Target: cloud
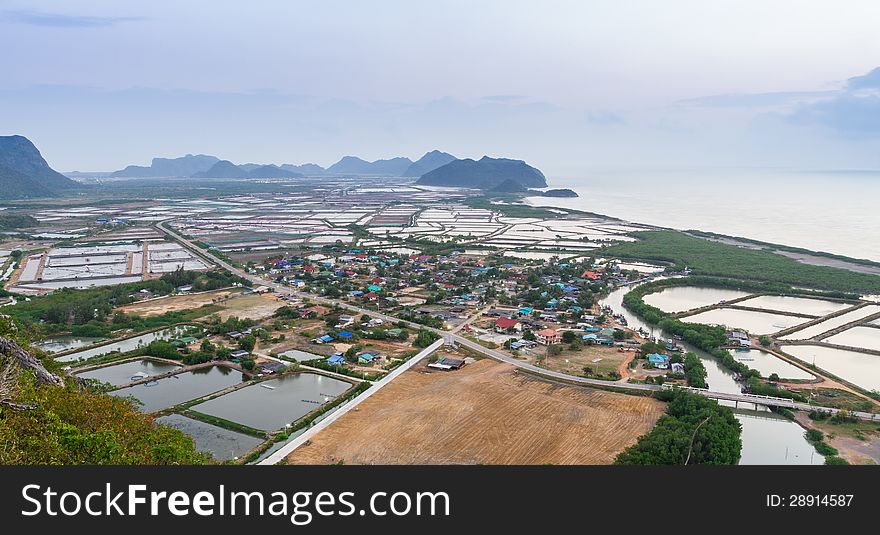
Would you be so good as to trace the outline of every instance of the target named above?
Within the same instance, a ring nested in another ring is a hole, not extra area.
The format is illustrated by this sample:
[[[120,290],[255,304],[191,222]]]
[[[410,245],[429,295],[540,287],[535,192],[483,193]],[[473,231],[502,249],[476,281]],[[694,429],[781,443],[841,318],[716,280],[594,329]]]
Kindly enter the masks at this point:
[[[109,27],[120,23],[144,20],[144,17],[108,17],[73,15],[41,12],[28,10],[7,10],[2,12],[2,18],[16,23],[36,26],[62,28],[84,28]]]
[[[789,92],[772,92],[768,93],[712,95],[687,99],[676,102],[677,105],[688,106],[728,108],[739,107],[764,107],[783,106],[803,101],[829,97],[839,93],[836,91],[793,91]]]
[[[848,92],[834,98],[824,101],[802,106],[788,117],[788,121],[793,124],[830,128],[839,134],[849,137],[859,138],[880,136],[880,95],[855,95]]]
[[[848,78],[846,88],[851,91],[855,91],[865,89],[880,89],[880,67],[878,67],[864,75]]]

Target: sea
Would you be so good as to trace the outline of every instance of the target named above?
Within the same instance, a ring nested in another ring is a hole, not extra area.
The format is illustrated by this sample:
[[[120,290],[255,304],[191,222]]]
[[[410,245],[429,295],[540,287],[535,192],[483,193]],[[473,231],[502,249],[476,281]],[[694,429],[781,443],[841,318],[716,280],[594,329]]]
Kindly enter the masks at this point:
[[[617,170],[581,171],[547,178],[552,188],[570,188],[579,194],[578,198],[529,197],[528,201],[534,205],[577,209],[640,223],[684,230],[695,229],[880,262],[880,172],[757,170]]]

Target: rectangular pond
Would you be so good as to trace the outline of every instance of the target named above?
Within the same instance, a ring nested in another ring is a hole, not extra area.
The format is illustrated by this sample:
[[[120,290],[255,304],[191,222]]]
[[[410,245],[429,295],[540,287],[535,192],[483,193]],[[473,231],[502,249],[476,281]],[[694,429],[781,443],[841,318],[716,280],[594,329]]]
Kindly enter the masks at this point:
[[[844,350],[810,345],[786,345],[781,347],[782,351],[799,359],[809,364],[815,363],[818,368],[826,370],[831,373],[867,390],[880,390],[880,356],[867,354]]]
[[[324,403],[345,392],[353,384],[329,377],[310,373],[298,373],[252,385],[194,406],[192,410],[238,423],[261,430],[272,431],[280,429],[316,409]]]
[[[293,349],[280,353],[279,356],[285,357],[300,362],[318,359],[327,358],[323,356],[299,350],[295,349]]]
[[[48,353],[56,353],[75,349],[96,344],[105,340],[104,338],[94,337],[60,336],[56,336],[45,339],[34,345],[40,349]]]
[[[113,391],[112,395],[123,396],[132,396],[143,403],[141,410],[145,412],[153,412],[195,399],[240,383],[243,377],[242,372],[221,366],[210,367],[179,374],[153,382]]]
[[[820,317],[845,309],[852,306],[851,304],[837,302],[819,299],[801,297],[785,296],[759,296],[737,303],[740,305],[750,307],[805,314]]]
[[[766,378],[775,373],[782,379],[809,380],[815,379],[814,375],[768,352],[762,350],[752,349],[747,351],[735,350],[730,350],[731,355],[737,360],[751,368],[760,372],[762,376]]]
[[[748,293],[735,290],[685,286],[677,286],[663,289],[659,292],[649,294],[643,297],[644,302],[665,312],[673,313],[681,312],[747,296]]]
[[[782,337],[783,340],[804,340],[812,338],[826,332],[874,314],[880,311],[880,305],[870,305],[827,320],[794,332]]]
[[[873,327],[856,326],[827,338],[824,341],[835,344],[880,351],[880,329]]]
[[[86,379],[95,379],[100,381],[109,383],[115,386],[123,385],[142,378],[142,376],[136,376],[136,374],[145,374],[145,376],[151,376],[160,374],[171,371],[181,366],[150,359],[142,359],[108,366],[74,374],[78,377]]]
[[[178,326],[170,328],[152,332],[116,341],[106,344],[81,351],[57,357],[55,360],[61,362],[73,362],[79,360],[85,360],[104,355],[116,351],[123,353],[137,349],[140,346],[144,346],[155,340],[164,339],[170,339],[181,334],[186,331],[186,326]]]
[[[240,457],[262,443],[263,439],[258,438],[203,422],[178,414],[173,414],[155,419],[155,422],[175,428],[191,436],[198,451],[209,453],[217,460],[224,461]]]
[[[681,321],[693,323],[700,323],[714,325],[724,325],[730,328],[737,328],[744,329],[753,334],[770,334],[809,321],[806,319],[778,314],[730,309],[714,309],[691,316],[683,317]]]

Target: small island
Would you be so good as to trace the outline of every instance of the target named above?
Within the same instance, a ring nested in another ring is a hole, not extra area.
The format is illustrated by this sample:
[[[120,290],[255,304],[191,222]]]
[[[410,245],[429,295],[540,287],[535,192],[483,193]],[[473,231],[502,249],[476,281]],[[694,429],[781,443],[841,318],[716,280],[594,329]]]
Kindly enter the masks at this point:
[[[566,198],[575,198],[580,196],[576,192],[570,189],[564,188],[562,189],[552,189],[539,193],[543,197]]]

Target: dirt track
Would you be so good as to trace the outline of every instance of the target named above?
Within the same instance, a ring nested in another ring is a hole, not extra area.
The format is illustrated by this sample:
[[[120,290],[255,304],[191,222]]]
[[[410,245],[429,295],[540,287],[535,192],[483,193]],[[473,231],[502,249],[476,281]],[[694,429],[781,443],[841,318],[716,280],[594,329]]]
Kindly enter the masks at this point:
[[[119,307],[118,309],[130,314],[134,314],[145,317],[159,315],[169,312],[193,309],[229,298],[234,293],[238,293],[228,290],[213,291],[157,298],[145,301],[137,302]]]
[[[287,459],[293,464],[329,464],[341,461],[352,464],[608,464],[623,449],[653,427],[666,407],[654,399],[552,384],[516,373],[511,366],[483,359],[458,371],[426,373],[419,367],[405,373],[379,393],[362,403],[357,411],[350,412],[306,445],[293,452]]]

